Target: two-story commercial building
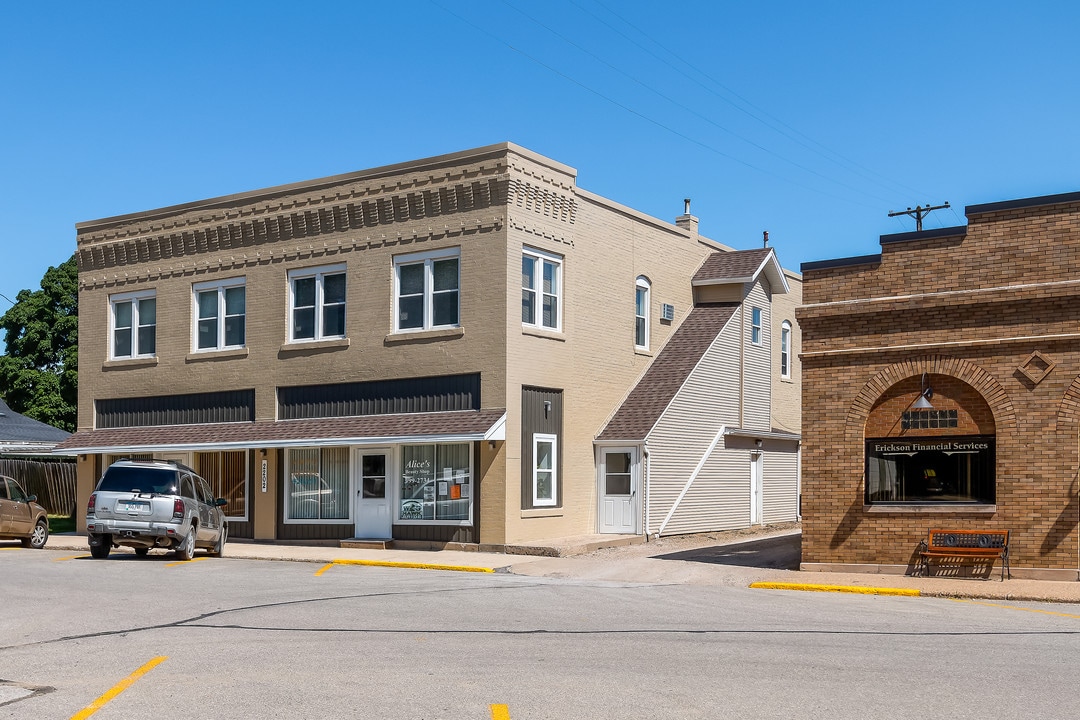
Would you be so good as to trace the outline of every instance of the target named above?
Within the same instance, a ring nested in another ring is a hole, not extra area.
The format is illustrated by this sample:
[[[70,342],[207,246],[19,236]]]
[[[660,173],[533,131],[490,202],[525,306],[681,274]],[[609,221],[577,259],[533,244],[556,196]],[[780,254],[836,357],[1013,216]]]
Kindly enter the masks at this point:
[[[411,162],[78,224],[80,297],[79,431],[59,448],[79,456],[79,495],[85,501],[105,466],[118,457],[168,457],[192,465],[226,498],[232,538],[326,543],[359,538],[419,543],[512,546],[592,533],[648,534],[720,529],[796,518],[798,510],[798,333],[794,318],[801,278],[781,268],[772,249],[736,251],[700,236],[689,208],[671,225],[578,188],[576,170],[509,143]]]

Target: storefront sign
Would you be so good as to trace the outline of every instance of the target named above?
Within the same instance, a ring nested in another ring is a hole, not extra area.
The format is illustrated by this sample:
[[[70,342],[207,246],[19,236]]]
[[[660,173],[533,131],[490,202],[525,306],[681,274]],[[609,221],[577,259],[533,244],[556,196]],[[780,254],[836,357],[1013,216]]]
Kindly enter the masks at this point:
[[[942,441],[882,442],[875,442],[872,447],[874,453],[907,453],[933,451],[950,452],[968,452],[986,450],[990,448],[990,443],[983,441],[975,441],[965,440],[963,441]]]
[[[267,459],[263,459],[261,463],[261,492],[266,493],[268,489]]]

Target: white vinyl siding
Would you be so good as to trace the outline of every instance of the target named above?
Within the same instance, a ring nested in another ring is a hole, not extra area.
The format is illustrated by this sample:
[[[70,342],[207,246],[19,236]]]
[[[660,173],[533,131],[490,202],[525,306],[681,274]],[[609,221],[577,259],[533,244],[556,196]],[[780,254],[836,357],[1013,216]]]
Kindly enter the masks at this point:
[[[743,392],[744,402],[742,424],[742,428],[766,431],[772,428],[771,405],[772,363],[770,301],[767,288],[760,281],[752,287],[746,300],[746,321],[750,322],[749,306],[761,307],[761,344],[746,343],[744,347]]]
[[[719,335],[672,401],[648,437],[651,469],[650,478],[649,528],[653,533],[657,531],[722,424],[735,428],[738,423],[739,344],[742,340],[740,324],[733,318]],[[665,529],[665,533],[695,532],[721,528],[745,527],[745,480],[739,489],[728,487],[725,478],[736,477],[718,468],[710,461],[702,470]],[[718,448],[724,447],[722,438]]]
[[[798,454],[794,450],[790,452],[767,452],[765,457],[763,491],[763,520],[766,524],[773,523],[797,521],[798,505],[798,489],[797,474]]]

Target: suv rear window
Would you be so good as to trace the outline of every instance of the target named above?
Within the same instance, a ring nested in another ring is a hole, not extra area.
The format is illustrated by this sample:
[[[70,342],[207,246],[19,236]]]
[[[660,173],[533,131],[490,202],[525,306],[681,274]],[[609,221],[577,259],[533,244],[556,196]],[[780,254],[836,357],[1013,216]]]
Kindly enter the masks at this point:
[[[106,471],[96,490],[108,492],[134,492],[168,494],[177,494],[177,473],[173,471],[148,468],[132,467],[110,467]]]

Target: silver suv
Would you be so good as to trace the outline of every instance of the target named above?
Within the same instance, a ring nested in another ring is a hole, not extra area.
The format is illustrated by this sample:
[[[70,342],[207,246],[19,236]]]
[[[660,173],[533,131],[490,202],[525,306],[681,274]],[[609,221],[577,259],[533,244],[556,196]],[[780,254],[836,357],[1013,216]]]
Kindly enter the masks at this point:
[[[228,500],[213,497],[205,480],[189,467],[170,461],[143,461],[121,460],[108,467],[88,501],[86,521],[91,555],[99,559],[107,558],[112,547],[131,546],[139,556],[146,556],[151,548],[173,549],[182,560],[191,560],[196,547],[206,548],[211,556],[222,556],[227,536],[227,526],[222,508]]]

